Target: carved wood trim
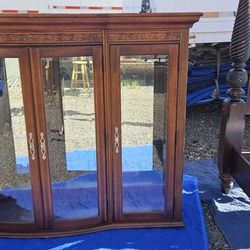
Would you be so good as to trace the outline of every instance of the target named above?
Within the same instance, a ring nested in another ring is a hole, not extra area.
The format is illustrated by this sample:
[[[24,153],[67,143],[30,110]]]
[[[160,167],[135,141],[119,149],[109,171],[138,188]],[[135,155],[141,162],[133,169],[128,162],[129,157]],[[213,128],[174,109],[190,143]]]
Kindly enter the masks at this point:
[[[59,43],[75,43],[73,42],[80,43],[101,43],[103,39],[102,37],[102,33],[100,32],[69,32],[65,33],[30,33],[26,34],[22,33],[10,33],[0,34],[0,44],[34,44],[38,43],[47,44],[53,43],[54,44],[58,42]]]
[[[180,33],[177,31],[148,31],[146,32],[109,32],[108,35],[108,41],[112,42],[131,41],[151,41],[149,42],[156,41],[173,41],[180,40]]]

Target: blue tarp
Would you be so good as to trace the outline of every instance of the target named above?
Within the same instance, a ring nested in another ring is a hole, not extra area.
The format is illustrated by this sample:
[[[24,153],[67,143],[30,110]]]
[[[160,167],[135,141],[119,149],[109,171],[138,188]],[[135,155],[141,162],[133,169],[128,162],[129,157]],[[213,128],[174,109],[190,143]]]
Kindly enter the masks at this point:
[[[0,97],[3,93],[5,85],[4,87],[4,81],[0,79]]]
[[[250,198],[238,187],[236,183],[234,183],[234,187],[231,192],[227,195],[221,193],[220,186],[219,173],[217,163],[215,159],[210,159],[208,160],[204,160],[188,162],[185,165],[184,174],[192,175],[197,177],[199,182],[199,190],[201,199],[207,202],[209,202],[211,211],[215,221],[227,240],[230,246],[233,250],[240,249],[250,249]]]
[[[197,179],[190,176],[184,176],[183,183],[183,219],[186,227],[181,228],[161,228],[127,229],[111,230],[71,237],[66,237],[50,239],[11,239],[1,238],[0,243],[1,249],[15,250],[20,249],[31,250],[35,249],[44,250],[61,250],[65,249],[70,250],[139,250],[162,250],[171,249],[182,250],[186,249],[199,250],[208,250],[208,241],[205,226],[204,218],[199,198],[197,183]],[[134,171],[129,174],[134,176],[130,179],[128,175],[127,177],[130,181],[134,181],[138,178]],[[149,178],[150,172],[148,172],[146,177],[142,171],[139,177],[145,178]],[[155,193],[147,193],[146,198],[149,196],[155,196]],[[154,173],[151,178],[153,179],[158,178]],[[19,199],[23,199],[20,192]],[[84,178],[88,178],[86,174]]]
[[[152,145],[143,145],[139,146],[122,147],[122,151],[122,164],[124,167],[124,171],[152,170],[153,162],[153,154],[152,149],[153,151]],[[96,171],[96,150],[89,150],[83,149],[81,150],[67,151],[66,155],[67,169],[69,171]],[[29,172],[29,164],[27,155],[22,157],[17,157],[16,159],[17,173],[21,174]]]
[[[216,66],[189,66],[188,73],[188,82],[187,105],[192,106],[198,104],[208,103],[212,102],[216,99],[217,100],[223,100],[228,97],[226,93],[230,86],[227,82],[226,78],[227,74],[232,67],[231,64],[223,64],[220,68],[220,72],[218,81],[219,85],[219,89],[218,96],[214,95],[216,90],[215,80],[216,76]],[[248,85],[243,88],[245,90],[245,94],[242,99],[247,100]],[[250,72],[250,61],[248,61],[246,65],[246,70]]]
[[[1,247],[8,246],[8,249],[16,249],[17,244],[19,249],[52,249],[56,250],[63,249],[74,249],[99,250],[103,249],[112,250],[124,249],[137,250],[146,250],[185,249],[198,249],[196,250],[208,249],[208,243],[202,210],[198,195],[197,182],[195,178],[188,176],[184,176],[183,183],[183,216],[185,227],[183,228],[142,229],[122,230],[111,230],[104,232],[74,237],[67,237],[56,239],[41,240],[37,239],[29,240],[17,240],[0,239]],[[123,149],[124,165],[123,180],[124,202],[124,211],[128,212],[137,210],[158,211],[164,209],[163,189],[164,178],[161,171],[152,169],[152,146],[146,145],[139,147],[128,147]],[[96,172],[93,172],[95,165],[91,164],[87,164],[88,154],[94,154],[90,149],[85,151],[74,151],[69,153],[74,155],[66,158],[73,160],[72,163],[68,162],[68,166],[72,169],[81,167],[81,170],[91,169],[92,172],[88,172],[71,179],[59,182],[54,182],[52,185],[54,215],[58,218],[63,219],[84,217],[90,215],[94,216],[98,213],[97,206],[97,191]],[[18,206],[29,212],[26,219],[32,219],[32,196],[30,188],[5,188],[1,193],[16,200]],[[74,164],[77,159],[81,164]]]

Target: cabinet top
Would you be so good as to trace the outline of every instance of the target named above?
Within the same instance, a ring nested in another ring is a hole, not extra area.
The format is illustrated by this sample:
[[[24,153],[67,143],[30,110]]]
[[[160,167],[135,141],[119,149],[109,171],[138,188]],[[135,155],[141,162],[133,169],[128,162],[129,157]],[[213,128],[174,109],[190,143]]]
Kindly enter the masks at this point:
[[[181,28],[189,28],[197,21],[203,13],[197,12],[193,13],[156,13],[134,14],[32,14],[18,14],[12,15],[6,14],[0,15],[0,33],[25,32],[53,31],[96,30],[105,30],[152,29]]]

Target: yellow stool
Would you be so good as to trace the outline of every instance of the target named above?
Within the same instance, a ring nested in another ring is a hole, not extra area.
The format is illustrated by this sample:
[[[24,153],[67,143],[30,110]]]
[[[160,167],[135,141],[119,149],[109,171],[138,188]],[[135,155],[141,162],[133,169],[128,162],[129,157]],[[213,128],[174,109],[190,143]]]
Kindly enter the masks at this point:
[[[87,67],[87,60],[83,57],[81,57],[80,60],[76,60],[72,62],[73,65],[71,83],[71,89],[72,89],[76,90],[78,83],[82,83],[83,91],[89,91],[90,85],[90,84]],[[79,81],[78,77],[80,74],[82,79],[80,80]]]

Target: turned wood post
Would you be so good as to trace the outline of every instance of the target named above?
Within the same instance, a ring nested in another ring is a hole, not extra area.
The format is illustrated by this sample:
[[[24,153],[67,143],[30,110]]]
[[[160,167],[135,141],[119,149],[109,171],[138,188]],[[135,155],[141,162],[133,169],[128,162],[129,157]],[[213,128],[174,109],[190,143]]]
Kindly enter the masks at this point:
[[[219,176],[221,180],[221,189],[223,193],[228,193],[232,186],[232,177],[230,173],[230,170],[232,162],[232,154],[230,153],[232,146],[241,153],[241,150],[245,125],[245,103],[241,98],[244,93],[242,87],[247,83],[248,77],[247,71],[244,69],[246,65],[245,63],[248,59],[250,54],[250,20],[249,16],[250,0],[240,0],[235,21],[230,48],[230,56],[233,63],[233,67],[229,72],[227,76],[227,80],[231,87],[228,91],[229,98],[224,101],[222,112],[220,136],[218,156],[218,164],[220,172]]]

